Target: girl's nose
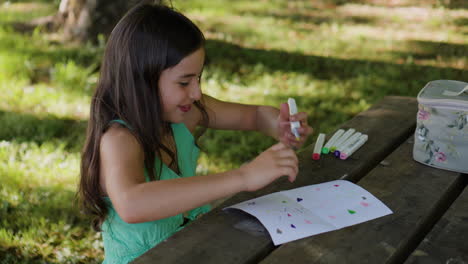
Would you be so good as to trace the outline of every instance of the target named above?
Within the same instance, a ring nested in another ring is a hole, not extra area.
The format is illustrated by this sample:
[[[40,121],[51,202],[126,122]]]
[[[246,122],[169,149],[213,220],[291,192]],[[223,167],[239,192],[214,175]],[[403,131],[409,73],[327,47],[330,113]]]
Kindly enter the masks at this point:
[[[190,98],[196,101],[196,100],[200,100],[202,95],[201,90],[201,88],[200,83],[197,82],[192,88],[190,91]]]

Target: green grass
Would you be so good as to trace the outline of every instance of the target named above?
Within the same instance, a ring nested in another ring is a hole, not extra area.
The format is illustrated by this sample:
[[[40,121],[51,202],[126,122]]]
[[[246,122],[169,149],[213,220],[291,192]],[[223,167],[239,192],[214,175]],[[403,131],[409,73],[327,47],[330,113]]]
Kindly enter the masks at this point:
[[[204,92],[221,99],[250,104],[263,104],[277,106],[289,97],[295,97],[301,110],[309,113],[309,123],[315,128],[315,135],[309,138],[308,143],[312,143],[318,133],[331,133],[339,125],[388,95],[414,96],[429,81],[439,79],[468,80],[468,10],[445,6],[439,1],[433,1],[428,6],[412,0],[399,1],[400,6],[385,6],[386,1],[356,1],[348,5],[341,1],[281,1],[175,0],[173,4],[201,27],[207,38],[208,63],[202,82]],[[40,0],[35,2],[13,1],[0,4],[0,137],[0,263],[99,263],[103,256],[100,234],[92,232],[88,221],[82,216],[73,203],[79,168],[79,154],[83,144],[92,90],[98,78],[97,68],[102,54],[102,46],[83,45],[79,47],[56,41],[54,35],[45,33],[38,29],[30,33],[22,33],[12,30],[12,23],[26,21],[54,13],[59,1]],[[200,142],[205,152],[201,154],[198,174],[207,174],[238,167],[272,144],[273,140],[265,138],[256,132],[208,131]]]

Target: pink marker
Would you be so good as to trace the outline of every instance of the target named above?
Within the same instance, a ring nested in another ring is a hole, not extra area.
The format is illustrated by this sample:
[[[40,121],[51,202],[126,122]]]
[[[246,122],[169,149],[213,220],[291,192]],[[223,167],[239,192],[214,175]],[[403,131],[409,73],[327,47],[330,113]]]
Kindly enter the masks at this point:
[[[350,156],[358,149],[368,140],[368,136],[366,135],[361,135],[357,141],[353,144],[349,145],[344,149],[343,150],[340,155],[340,159],[344,160],[348,158]]]

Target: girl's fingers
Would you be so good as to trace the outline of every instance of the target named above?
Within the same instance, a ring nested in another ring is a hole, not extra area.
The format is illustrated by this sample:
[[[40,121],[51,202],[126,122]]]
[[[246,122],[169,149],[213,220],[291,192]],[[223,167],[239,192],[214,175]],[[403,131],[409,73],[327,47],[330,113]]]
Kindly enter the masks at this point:
[[[294,115],[291,115],[290,118],[291,121],[300,121],[301,123],[302,125],[302,123],[307,124],[307,114],[304,112],[300,112]]]
[[[297,169],[298,165],[298,161],[294,159],[290,158],[284,158],[286,159],[282,159],[276,163],[282,167],[291,167],[295,169]]]
[[[285,142],[286,145],[290,147],[298,147],[303,140],[302,136],[299,141],[297,140],[295,136],[289,133],[283,137],[282,137],[281,141],[284,142]]]
[[[294,168],[290,167],[283,167],[280,169],[280,173],[285,176],[288,176],[289,181],[292,182],[296,179],[297,173],[297,172]]]
[[[286,146],[284,143],[280,142],[276,144],[269,148],[274,151],[278,151],[287,147]]]
[[[285,128],[280,138],[280,141],[284,143],[288,146],[291,147],[295,147],[297,148],[301,146],[306,140],[309,135],[312,134],[313,130],[310,126],[306,125],[301,125],[301,126],[298,130],[300,136],[299,141],[292,133],[290,129],[290,122],[280,122],[280,126]]]
[[[282,121],[287,121],[289,116],[289,107],[287,103],[282,103],[280,106],[280,111],[279,120]]]
[[[290,127],[290,122],[280,122],[279,125],[282,131],[283,135],[284,137],[285,135],[288,139],[291,138],[295,138],[295,137],[292,133]],[[301,136],[306,136],[310,135],[313,131],[313,130],[309,125],[308,127],[307,122],[303,123],[305,124],[301,124],[301,127],[297,130]]]
[[[297,141],[296,139],[291,139],[289,142],[289,144],[290,146],[298,148],[301,144],[301,141]]]
[[[279,125],[279,130],[280,128],[279,133],[281,134],[290,132],[291,130],[290,122],[280,122]]]
[[[306,129],[307,129],[306,134],[309,135],[313,133],[313,128],[309,126],[307,126]]]
[[[299,139],[294,136],[295,135],[290,135],[288,138],[289,141],[292,142],[302,142],[305,138],[304,136],[300,134],[300,135]]]
[[[276,154],[277,159],[278,157],[278,161],[280,164],[282,160],[285,159],[290,159],[294,161],[296,163],[298,163],[298,159],[297,156],[293,150],[289,148],[284,149],[286,150],[278,151]]]
[[[306,126],[301,126],[298,130],[298,132],[302,135],[306,135],[310,133],[308,132],[312,129],[310,127]]]
[[[291,122],[289,121],[283,121],[279,122],[279,125],[282,127],[287,127],[285,126],[290,127]]]

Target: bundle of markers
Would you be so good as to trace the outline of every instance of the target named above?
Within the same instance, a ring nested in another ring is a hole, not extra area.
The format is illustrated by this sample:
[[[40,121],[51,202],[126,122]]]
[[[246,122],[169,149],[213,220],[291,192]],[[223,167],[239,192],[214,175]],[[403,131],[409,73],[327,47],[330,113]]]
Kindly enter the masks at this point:
[[[355,131],[355,129],[351,128],[346,131],[342,129],[340,129],[331,137],[327,143],[323,146],[325,139],[325,134],[321,133],[318,137],[315,145],[313,154],[311,159],[319,160],[321,153],[326,154],[332,153],[334,156],[343,160],[347,159],[350,156],[366,142],[369,136]]]

